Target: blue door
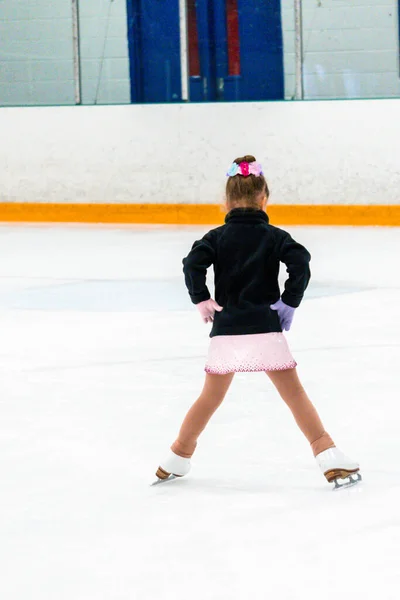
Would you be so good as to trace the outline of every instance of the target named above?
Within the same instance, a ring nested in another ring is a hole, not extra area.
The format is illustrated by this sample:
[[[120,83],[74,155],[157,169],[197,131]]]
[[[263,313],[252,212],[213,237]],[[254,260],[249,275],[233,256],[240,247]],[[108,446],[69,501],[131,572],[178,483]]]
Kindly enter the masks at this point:
[[[179,0],[127,0],[128,35],[131,87],[131,102],[136,103],[164,103],[181,101],[180,44],[179,17]]]
[[[187,0],[188,40],[189,100],[193,102],[220,101],[276,100],[284,98],[283,48],[280,0]],[[168,102],[181,101],[181,80],[179,16],[179,0],[128,0],[128,34],[130,51],[132,102]]]

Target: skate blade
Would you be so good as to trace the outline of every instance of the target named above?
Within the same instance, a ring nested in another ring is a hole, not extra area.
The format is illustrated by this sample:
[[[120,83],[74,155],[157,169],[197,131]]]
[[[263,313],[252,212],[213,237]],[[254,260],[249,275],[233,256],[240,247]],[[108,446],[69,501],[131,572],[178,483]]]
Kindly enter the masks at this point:
[[[159,467],[156,472],[156,474],[157,480],[151,484],[152,486],[167,482],[175,479],[181,476],[175,474],[169,473],[166,471],[161,467]]]
[[[333,489],[335,491],[342,490],[340,489],[352,487],[356,485],[362,481],[362,477],[360,473],[359,472],[355,472],[355,473],[350,474],[345,478],[338,478],[333,481],[335,485]]]
[[[155,486],[161,484],[166,483],[178,478],[178,476],[171,474],[167,477],[161,478],[159,478],[151,484],[151,486]]]

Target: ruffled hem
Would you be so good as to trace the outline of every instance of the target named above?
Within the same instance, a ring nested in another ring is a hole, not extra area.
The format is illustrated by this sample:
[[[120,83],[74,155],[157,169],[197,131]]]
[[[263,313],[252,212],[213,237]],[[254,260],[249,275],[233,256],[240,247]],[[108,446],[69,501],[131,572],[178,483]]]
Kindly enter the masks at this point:
[[[225,374],[239,372],[256,372],[281,371],[295,368],[297,364],[291,353],[284,335],[280,332],[271,332],[273,333],[218,336],[211,338],[208,355],[205,367],[206,372],[212,374]]]
[[[244,372],[261,372],[278,371],[282,371],[292,369],[297,367],[297,364],[294,360],[286,364],[274,365],[256,366],[252,367],[251,365],[248,366],[216,368],[217,367],[209,367],[206,365],[205,369],[204,369],[206,373],[213,374],[224,375],[229,373]]]

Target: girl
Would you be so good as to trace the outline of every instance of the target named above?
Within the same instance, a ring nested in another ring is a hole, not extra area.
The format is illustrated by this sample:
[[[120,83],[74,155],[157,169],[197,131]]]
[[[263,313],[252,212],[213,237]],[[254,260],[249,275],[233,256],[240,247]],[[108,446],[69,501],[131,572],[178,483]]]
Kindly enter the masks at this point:
[[[282,331],[289,331],[295,311],[300,304],[310,279],[310,253],[286,232],[270,225],[265,211],[269,195],[269,190],[260,165],[253,156],[245,156],[235,160],[227,172],[226,196],[227,214],[224,225],[210,231],[199,241],[195,242],[189,255],[183,260],[185,280],[191,300],[197,307],[205,323],[212,323],[211,340],[205,369],[206,377],[202,392],[185,417],[178,436],[165,460],[161,462],[156,474],[159,482],[173,476],[184,476],[190,471],[190,459],[195,450],[198,438],[213,414],[222,402],[236,372],[265,371],[292,412],[298,425],[310,444],[319,466],[326,479],[339,487],[338,480],[347,479],[347,484],[360,480],[359,465],[337,449],[331,437],[325,430],[317,412],[299,381],[294,360]],[[211,299],[206,283],[206,271],[212,264],[215,272],[215,300]],[[278,279],[280,261],[286,264],[288,276],[281,298]]]

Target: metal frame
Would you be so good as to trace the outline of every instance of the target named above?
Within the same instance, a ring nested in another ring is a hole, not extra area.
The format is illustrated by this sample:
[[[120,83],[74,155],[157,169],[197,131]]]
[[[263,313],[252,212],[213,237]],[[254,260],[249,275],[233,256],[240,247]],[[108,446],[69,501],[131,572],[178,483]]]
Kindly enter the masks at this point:
[[[304,90],[303,67],[303,30],[302,7],[302,0],[294,0],[295,26],[295,100],[304,100]]]
[[[182,101],[189,101],[189,79],[188,56],[188,32],[187,9],[187,0],[179,0],[179,10],[180,32],[180,54],[181,76],[181,97]]]
[[[75,98],[75,104],[79,106],[82,102],[82,97],[81,90],[82,90],[81,73],[80,41],[79,24],[79,0],[71,0],[72,4],[72,18],[73,40],[73,64],[74,76]]]
[[[398,64],[399,78],[400,76],[400,0],[398,0],[397,6],[398,26],[398,44],[399,42],[398,51]]]

